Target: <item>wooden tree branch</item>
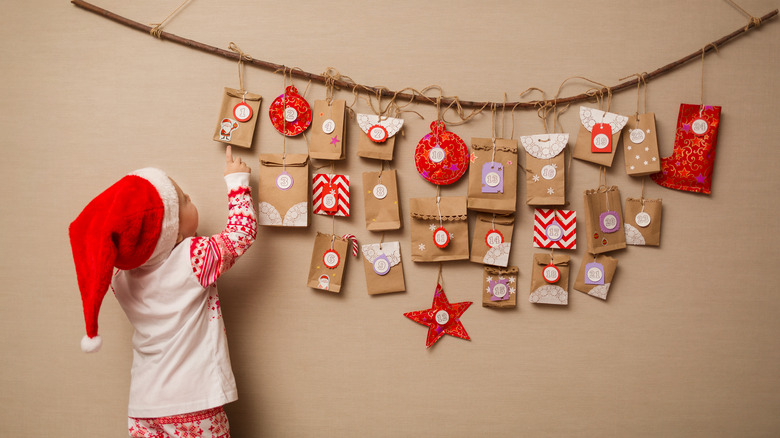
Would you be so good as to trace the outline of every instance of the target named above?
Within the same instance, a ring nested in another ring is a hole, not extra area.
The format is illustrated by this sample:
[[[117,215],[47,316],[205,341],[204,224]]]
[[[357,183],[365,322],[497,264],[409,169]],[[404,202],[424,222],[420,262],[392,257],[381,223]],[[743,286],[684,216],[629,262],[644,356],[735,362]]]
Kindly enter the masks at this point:
[[[704,49],[705,54],[721,47],[758,26],[754,19],[748,24],[690,54],[644,75],[646,82],[677,69],[684,64],[701,56]],[[391,90],[358,84],[338,79],[333,84],[340,88],[354,89],[375,95],[379,94],[391,97],[395,96],[404,101],[431,104],[436,104],[437,99],[417,92],[396,92]],[[240,54],[162,31],[159,38],[236,61]],[[126,18],[82,0],[71,0],[74,5],[123,25],[149,34],[152,27]],[[253,58],[244,62],[266,70],[287,72],[293,76],[325,84],[329,77]],[[535,109],[546,103],[569,104],[583,101],[592,98],[593,94],[585,93],[577,95],[555,99],[524,102],[506,102],[507,107],[522,109]],[[458,105],[463,108],[478,109],[488,107],[492,104],[503,106],[504,102],[467,101],[448,97],[441,97],[440,106]],[[604,95],[617,92],[637,85],[638,77],[616,85],[603,88],[598,92]],[[776,9],[760,17],[760,23],[764,23],[779,15]]]

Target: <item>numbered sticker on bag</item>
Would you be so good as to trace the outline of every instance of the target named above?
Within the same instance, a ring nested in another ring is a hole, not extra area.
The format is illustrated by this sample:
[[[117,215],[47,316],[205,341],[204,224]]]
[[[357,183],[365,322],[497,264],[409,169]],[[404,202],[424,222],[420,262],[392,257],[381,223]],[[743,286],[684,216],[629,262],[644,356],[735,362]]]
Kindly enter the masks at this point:
[[[491,229],[486,235],[485,240],[488,247],[492,248],[496,248],[500,246],[500,245],[504,243],[504,238],[502,233],[495,229]]]
[[[334,269],[339,265],[340,261],[340,256],[336,251],[331,249],[325,252],[323,256],[323,262],[326,267],[330,269]]]
[[[482,193],[503,193],[503,175],[504,171],[502,163],[497,162],[487,162],[483,164],[482,171]]]
[[[559,270],[554,264],[550,263],[543,269],[543,276],[546,282],[551,284],[555,283],[559,280],[561,275]]]
[[[433,239],[435,244],[438,248],[442,249],[447,247],[450,241],[450,237],[448,233],[444,227],[440,227],[435,229],[433,235]]]
[[[605,276],[604,271],[604,266],[598,262],[587,263],[585,269],[585,284],[598,285],[603,285]]]
[[[379,275],[385,275],[391,270],[391,265],[389,260],[385,254],[380,254],[374,261],[372,265],[375,272]]]
[[[277,176],[275,183],[277,187],[281,190],[286,190],[290,189],[293,185],[293,179],[291,175],[285,171]]]
[[[380,200],[385,198],[387,196],[388,192],[387,187],[382,184],[378,184],[373,187],[372,193],[375,198]]]
[[[545,232],[547,239],[553,242],[556,242],[562,239],[563,235],[563,227],[556,221],[558,220],[554,220],[546,227]]]
[[[602,232],[607,233],[613,233],[617,231],[620,227],[620,221],[618,213],[615,211],[606,211],[608,212],[601,213],[599,217],[599,222]]]
[[[612,153],[612,136],[611,125],[604,123],[596,123],[592,129],[591,152],[596,153]]]

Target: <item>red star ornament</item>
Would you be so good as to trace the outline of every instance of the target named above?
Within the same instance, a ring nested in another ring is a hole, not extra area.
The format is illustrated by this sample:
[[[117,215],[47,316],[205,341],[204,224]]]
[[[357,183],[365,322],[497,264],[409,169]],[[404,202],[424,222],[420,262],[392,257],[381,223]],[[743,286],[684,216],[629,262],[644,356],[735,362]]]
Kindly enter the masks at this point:
[[[468,302],[450,303],[447,298],[440,284],[437,284],[431,309],[421,310],[405,313],[405,316],[420,324],[425,325],[429,327],[426,343],[426,348],[430,347],[445,334],[468,340],[471,340],[459,318],[473,302]]]

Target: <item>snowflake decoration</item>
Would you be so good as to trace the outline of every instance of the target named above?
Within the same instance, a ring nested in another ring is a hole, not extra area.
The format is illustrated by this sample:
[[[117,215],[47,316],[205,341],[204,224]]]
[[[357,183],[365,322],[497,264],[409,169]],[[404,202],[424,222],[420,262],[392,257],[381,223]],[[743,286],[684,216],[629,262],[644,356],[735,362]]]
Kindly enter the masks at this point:
[[[425,251],[426,249],[425,245],[424,243],[420,243],[418,246],[418,249],[421,251]]]
[[[649,134],[651,131],[652,130],[648,129],[645,131]]]
[[[489,295],[491,293],[491,289],[488,285],[488,287],[486,287],[486,291]]]
[[[540,181],[540,179],[539,175],[534,175],[532,179],[534,181],[532,182],[536,182]]]
[[[656,157],[652,157],[652,161],[655,162],[656,161]]]
[[[449,236],[451,240],[454,239],[455,236],[454,233],[449,233]]]
[[[509,277],[509,283],[514,284],[515,282],[515,277]]]
[[[432,231],[436,230],[437,226],[435,224],[431,224],[430,226],[429,224],[429,230]]]
[[[492,276],[488,276],[487,278],[486,276],[486,282],[490,282],[493,281],[493,277]]]
[[[631,165],[630,168],[632,170],[636,169],[635,168],[635,166]]]
[[[551,187],[547,189],[547,193],[550,195],[554,194],[555,192],[553,188]]]
[[[627,146],[627,150],[632,150],[632,146],[628,145],[630,146]]]
[[[636,155],[635,158],[635,159],[639,160],[637,159],[640,159],[640,156],[638,155]]]
[[[645,151],[649,151],[649,147],[645,147],[644,151],[645,149]]]
[[[515,294],[516,290],[514,287],[509,287],[509,293],[511,294]],[[511,282],[511,279],[510,280]]]
[[[648,165],[648,161],[644,161],[644,165]]]

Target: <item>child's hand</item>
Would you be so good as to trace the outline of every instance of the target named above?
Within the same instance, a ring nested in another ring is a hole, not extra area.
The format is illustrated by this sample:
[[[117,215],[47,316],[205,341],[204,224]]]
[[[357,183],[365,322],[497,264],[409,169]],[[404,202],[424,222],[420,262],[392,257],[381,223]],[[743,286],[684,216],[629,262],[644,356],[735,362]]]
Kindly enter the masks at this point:
[[[225,175],[236,173],[251,173],[251,169],[243,162],[240,157],[234,159],[232,153],[231,145],[227,145],[226,150],[226,162]]]

